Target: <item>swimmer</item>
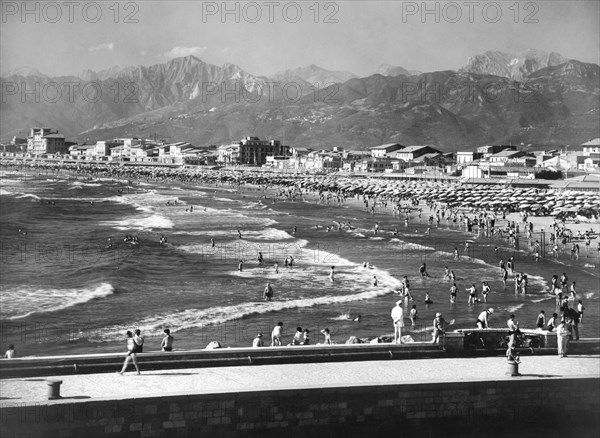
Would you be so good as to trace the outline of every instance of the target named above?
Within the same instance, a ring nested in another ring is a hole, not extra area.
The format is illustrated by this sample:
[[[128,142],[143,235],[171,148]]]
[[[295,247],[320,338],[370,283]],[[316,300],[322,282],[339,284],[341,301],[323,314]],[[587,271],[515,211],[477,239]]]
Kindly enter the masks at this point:
[[[359,322],[361,319],[362,318],[360,314],[358,315],[354,318],[351,320],[354,322]]]

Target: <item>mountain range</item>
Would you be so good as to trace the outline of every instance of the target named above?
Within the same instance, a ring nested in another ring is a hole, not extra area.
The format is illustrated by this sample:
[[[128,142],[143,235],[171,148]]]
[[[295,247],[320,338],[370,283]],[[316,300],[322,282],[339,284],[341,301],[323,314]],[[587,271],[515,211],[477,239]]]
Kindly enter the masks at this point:
[[[493,143],[520,143],[536,145],[577,144],[599,135],[600,66],[567,59],[556,53],[530,50],[522,53],[487,52],[470,58],[462,69],[423,73],[385,64],[370,76],[360,77],[349,72],[327,70],[315,65],[279,72],[269,77],[254,75],[233,64],[215,66],[190,56],[151,66],[116,67],[98,72],[87,70],[76,76],[49,77],[33,69],[19,69],[3,75],[2,82],[17,86],[12,91],[4,84],[0,116],[2,140],[25,135],[30,126],[49,126],[58,129],[70,139],[86,142],[124,136],[155,137],[173,141],[189,141],[195,144],[221,144],[250,135],[281,139],[288,145],[328,149],[336,145],[351,149],[362,149],[383,143],[432,144],[443,150],[457,150]],[[34,96],[21,94],[20,90],[38,90],[39,103]]]

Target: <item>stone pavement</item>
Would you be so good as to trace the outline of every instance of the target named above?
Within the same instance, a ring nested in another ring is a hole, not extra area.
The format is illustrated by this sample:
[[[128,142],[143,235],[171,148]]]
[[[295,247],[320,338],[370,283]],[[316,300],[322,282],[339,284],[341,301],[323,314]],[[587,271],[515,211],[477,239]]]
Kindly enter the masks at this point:
[[[161,395],[218,393],[309,388],[338,387],[428,382],[476,381],[512,379],[546,379],[581,376],[600,376],[600,356],[570,356],[562,359],[556,356],[523,356],[519,371],[521,376],[511,377],[506,375],[507,365],[504,357],[428,359],[294,364],[226,367],[149,371],[145,373],[141,362],[142,375],[137,376],[131,365],[124,377],[116,373],[74,375],[55,377],[63,381],[61,388],[61,400],[47,401],[48,386],[44,377],[5,379],[0,381],[0,406],[30,403],[84,402],[93,399],[119,400]]]

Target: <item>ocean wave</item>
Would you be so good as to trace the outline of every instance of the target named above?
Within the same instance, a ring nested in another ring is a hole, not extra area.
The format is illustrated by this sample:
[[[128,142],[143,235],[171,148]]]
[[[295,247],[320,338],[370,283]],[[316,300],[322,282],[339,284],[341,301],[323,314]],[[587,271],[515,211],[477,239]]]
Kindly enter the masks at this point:
[[[110,283],[103,283],[98,286],[89,288],[63,289],[47,289],[26,287],[15,288],[2,291],[2,301],[1,312],[3,317],[10,320],[21,319],[34,314],[59,311],[80,304],[82,304],[94,299],[107,297],[114,293],[114,289]]]
[[[70,186],[71,185],[75,187],[99,187],[103,185],[101,183],[93,182],[95,183],[76,181],[72,181],[74,182],[70,182]]]
[[[520,309],[524,307],[525,303],[523,303],[519,304],[510,306],[507,306],[503,309],[508,313],[514,313],[518,311]]]
[[[35,201],[40,201],[41,199],[40,197],[34,194],[25,193],[14,197],[18,199],[31,198]]]
[[[165,229],[169,229],[174,227],[174,223],[168,218],[161,215],[155,214],[147,217],[132,217],[114,221],[108,221],[102,222],[102,225],[113,227],[115,229],[124,231],[133,229],[140,230]]]
[[[419,250],[434,250],[434,248],[429,246],[421,245],[416,243],[408,242],[402,240],[397,238],[393,238],[389,241],[402,247],[402,249]]]

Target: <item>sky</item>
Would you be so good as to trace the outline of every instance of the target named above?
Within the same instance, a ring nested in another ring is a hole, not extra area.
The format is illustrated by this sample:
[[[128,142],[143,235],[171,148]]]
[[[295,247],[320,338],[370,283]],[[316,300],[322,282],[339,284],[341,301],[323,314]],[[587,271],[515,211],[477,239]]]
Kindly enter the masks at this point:
[[[164,63],[175,57],[193,55],[210,64],[232,63],[255,75],[267,75],[283,70],[315,64],[326,69],[349,71],[362,77],[374,73],[382,63],[422,71],[455,70],[465,65],[469,57],[490,50],[514,53],[533,48],[557,52],[568,58],[600,64],[600,2],[596,0],[544,1],[323,1],[258,1],[254,2],[188,1],[83,1],[27,2],[2,0],[0,28],[0,68],[3,73],[22,67],[34,68],[50,76],[77,74],[87,69],[98,71],[116,66],[149,65]]]

